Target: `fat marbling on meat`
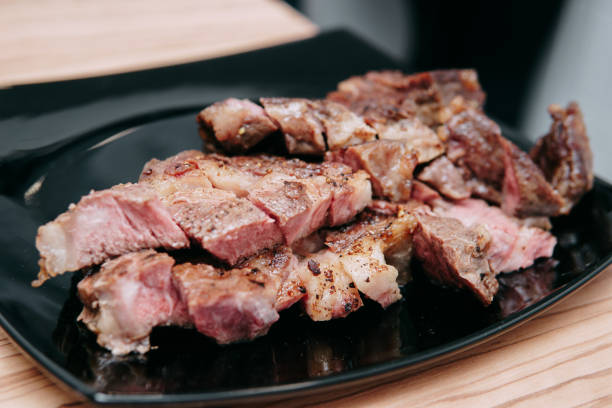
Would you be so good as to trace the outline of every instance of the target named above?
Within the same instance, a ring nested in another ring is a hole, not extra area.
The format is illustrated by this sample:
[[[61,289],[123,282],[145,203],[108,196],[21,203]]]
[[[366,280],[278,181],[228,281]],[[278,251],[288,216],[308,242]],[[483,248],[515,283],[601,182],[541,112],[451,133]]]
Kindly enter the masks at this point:
[[[139,184],[122,184],[107,190],[93,191],[84,197],[76,204],[70,205],[69,210],[43,226],[39,227],[36,239],[36,246],[40,254],[40,271],[34,285],[39,287],[45,280],[68,271],[75,271],[88,266],[98,264],[109,258],[142,249],[153,248],[179,249],[189,247],[189,241],[184,232],[177,226],[168,210],[163,204],[153,189]]]
[[[383,214],[370,210],[366,211],[354,222],[338,229],[327,231],[325,235],[325,245],[337,254],[345,270],[350,275],[359,291],[385,308],[401,298],[398,283],[398,278],[405,282],[405,276],[412,253],[412,235],[416,227],[416,218],[409,212],[400,207],[395,214]]]
[[[96,335],[98,344],[112,351],[113,354],[121,355],[134,351],[141,353],[148,351],[150,347],[149,336],[154,327],[164,325],[187,325],[189,321],[186,310],[172,282],[172,268],[175,262],[169,255],[149,250],[137,251],[105,262],[95,274],[86,277],[78,283],[78,293],[84,307],[78,318]]]

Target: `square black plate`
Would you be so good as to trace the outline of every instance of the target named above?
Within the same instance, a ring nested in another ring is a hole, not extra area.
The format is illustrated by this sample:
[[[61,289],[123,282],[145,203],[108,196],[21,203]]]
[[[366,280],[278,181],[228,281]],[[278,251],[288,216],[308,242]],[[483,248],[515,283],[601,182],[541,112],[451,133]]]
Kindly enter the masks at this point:
[[[226,97],[293,96],[322,97],[344,78],[373,69],[394,68],[394,62],[367,44],[346,32],[332,32],[304,41],[228,57],[159,69],[98,78],[16,87],[0,91],[0,166],[3,175],[0,184],[0,325],[44,369],[81,394],[98,403],[172,403],[227,404],[276,399],[330,391],[341,392],[416,370],[511,328],[558,301],[602,271],[612,260],[612,188],[600,180],[569,216],[554,220],[554,234],[560,239],[554,257],[559,263],[545,261],[530,269],[502,277],[502,289],[491,307],[483,309],[471,296],[431,286],[416,269],[414,281],[403,287],[404,300],[384,311],[372,302],[346,319],[324,323],[312,323],[295,309],[285,311],[268,335],[250,343],[221,347],[192,330],[165,328],[155,330],[151,341],[158,347],[143,357],[114,358],[96,345],[91,335],[74,321],[81,306],[73,291],[78,275],[57,277],[36,290],[28,284],[36,276],[38,255],[33,243],[37,226],[52,219],[91,189],[102,189],[121,182],[135,181],[144,163],[152,157],[165,158],[181,150],[201,147],[193,117],[202,106]],[[517,139],[505,128],[506,135]]]

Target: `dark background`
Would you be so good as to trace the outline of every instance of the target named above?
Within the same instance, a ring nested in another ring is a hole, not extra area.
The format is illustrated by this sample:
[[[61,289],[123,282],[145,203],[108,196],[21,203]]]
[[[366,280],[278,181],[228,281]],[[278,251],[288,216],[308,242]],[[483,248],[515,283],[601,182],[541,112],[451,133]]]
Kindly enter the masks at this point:
[[[324,29],[348,28],[398,59],[406,72],[455,67],[472,67],[477,69],[482,84],[488,95],[486,110],[492,116],[503,121],[534,139],[547,131],[550,121],[545,108],[551,103],[566,104],[571,100],[577,100],[582,108],[595,152],[596,172],[608,180],[612,179],[612,161],[606,159],[612,152],[607,120],[612,111],[610,96],[612,92],[612,2],[605,0],[541,0],[501,2],[490,1],[346,0],[295,0],[287,2]]]

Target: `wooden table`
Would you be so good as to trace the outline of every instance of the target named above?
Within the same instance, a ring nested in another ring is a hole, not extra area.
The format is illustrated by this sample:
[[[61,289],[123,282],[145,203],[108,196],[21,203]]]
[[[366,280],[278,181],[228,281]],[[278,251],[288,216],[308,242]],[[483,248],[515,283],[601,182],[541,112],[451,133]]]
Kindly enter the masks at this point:
[[[178,0],[169,2],[154,0],[91,2],[64,0],[52,0],[32,2],[4,0],[0,6],[0,86],[99,75],[196,60],[285,42],[314,35],[318,29],[283,3],[260,0],[202,1]],[[346,397],[328,401],[326,407],[412,406],[461,407],[500,406],[573,406],[596,407],[612,406],[612,270],[608,269],[576,294],[520,327],[460,355],[457,360],[387,384],[382,384]],[[60,388],[44,375],[12,345],[4,332],[0,328],[0,407],[27,407],[90,406],[71,393]],[[279,402],[272,406],[320,406],[309,398]]]

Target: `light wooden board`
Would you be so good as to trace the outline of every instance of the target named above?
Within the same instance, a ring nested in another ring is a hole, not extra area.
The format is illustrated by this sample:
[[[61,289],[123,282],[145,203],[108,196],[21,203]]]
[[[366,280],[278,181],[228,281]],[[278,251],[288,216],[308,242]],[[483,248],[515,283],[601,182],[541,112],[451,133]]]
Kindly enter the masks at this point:
[[[309,37],[317,32],[316,26],[282,2],[261,0],[224,0],[220,1],[182,0],[129,0],[123,1],[39,0],[35,1],[1,0],[0,5],[0,87],[18,84],[76,78],[122,72],[187,62],[249,50]]]

